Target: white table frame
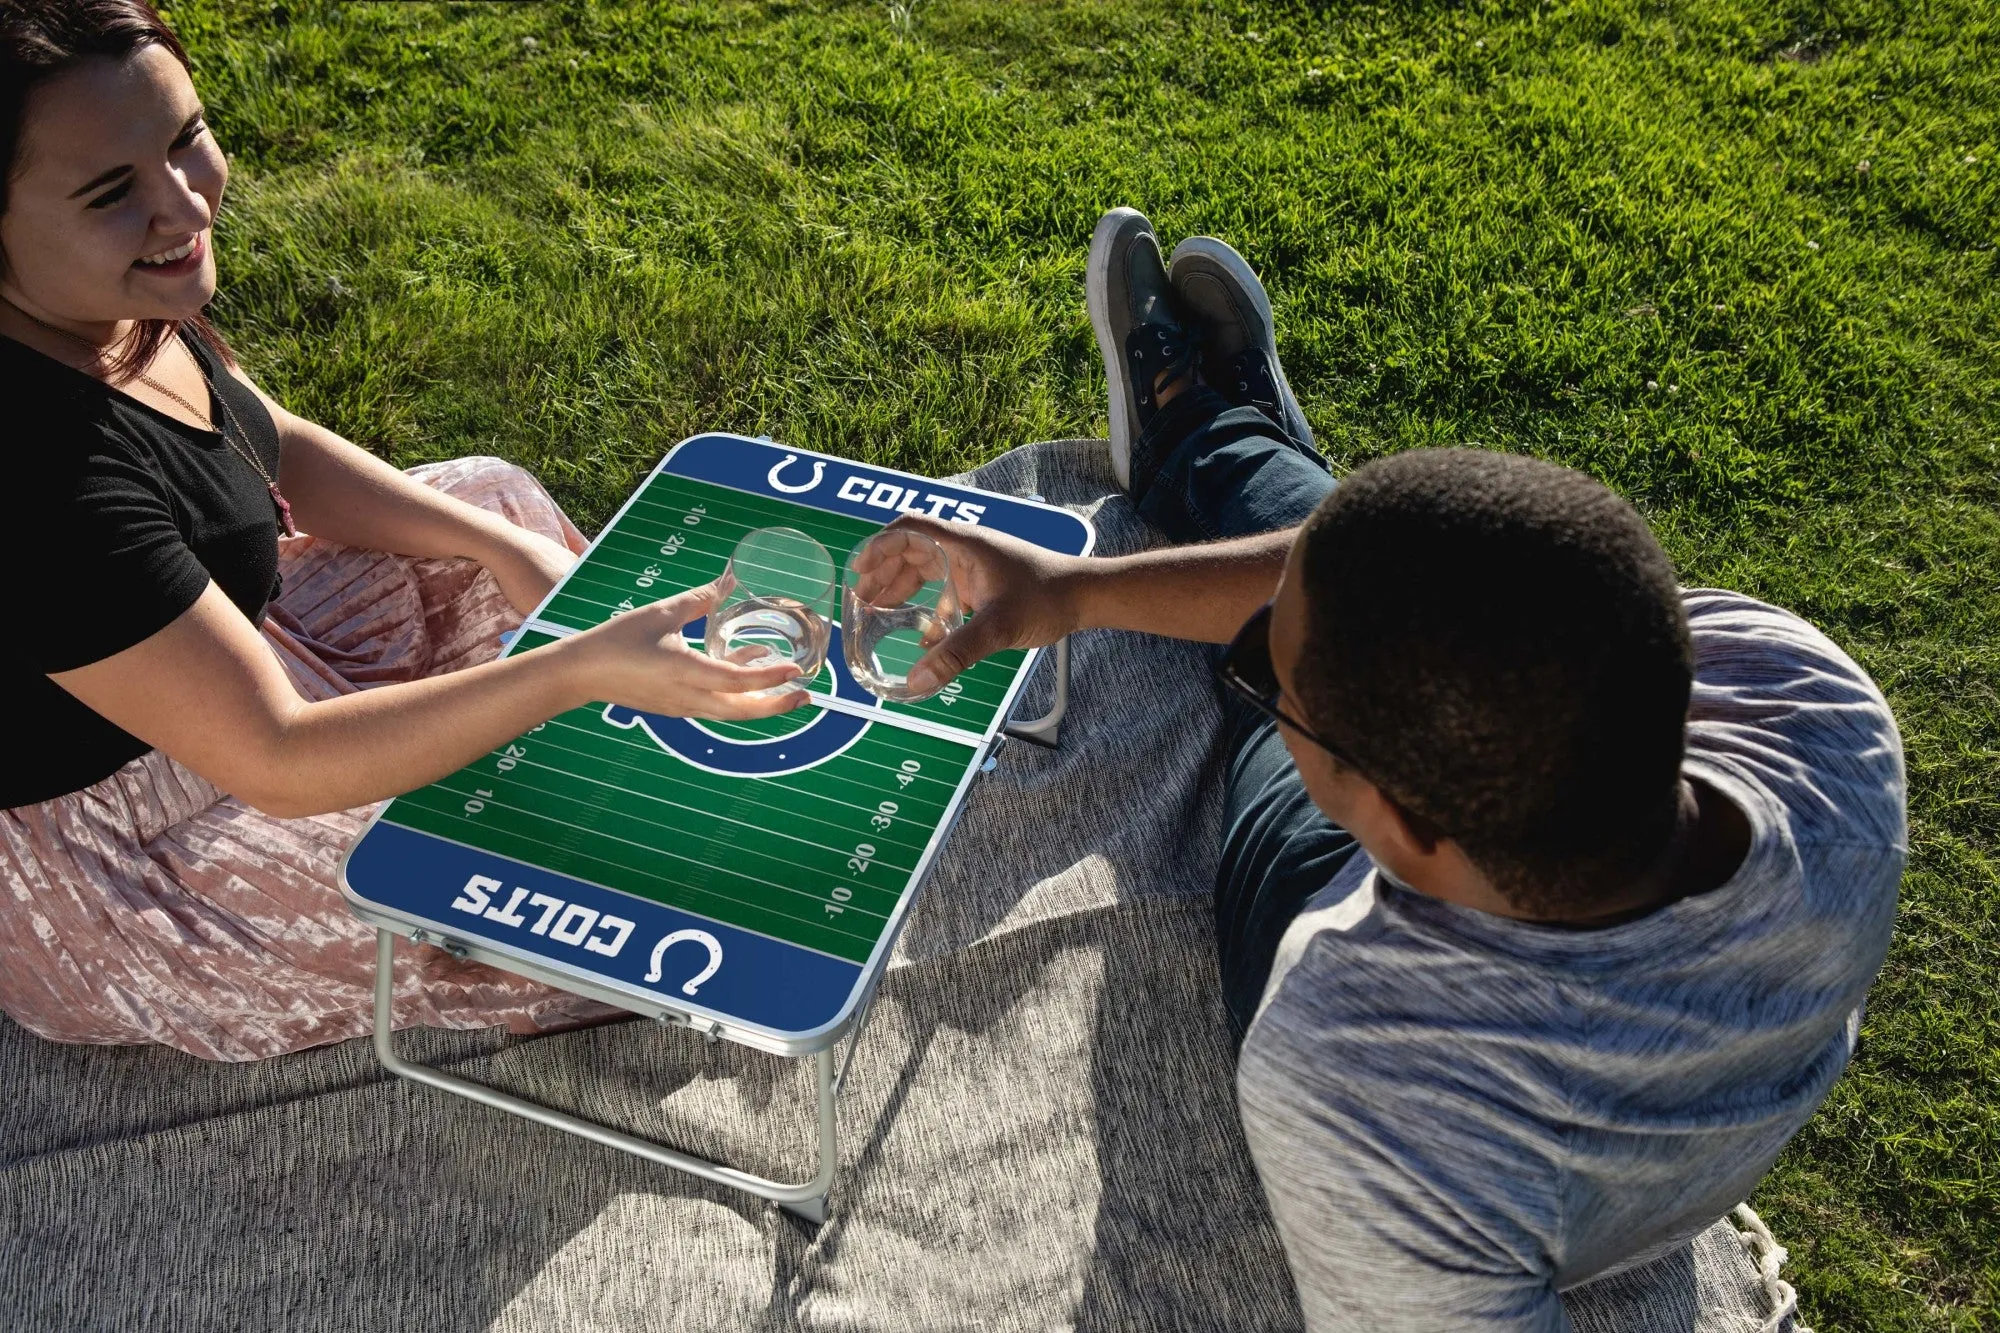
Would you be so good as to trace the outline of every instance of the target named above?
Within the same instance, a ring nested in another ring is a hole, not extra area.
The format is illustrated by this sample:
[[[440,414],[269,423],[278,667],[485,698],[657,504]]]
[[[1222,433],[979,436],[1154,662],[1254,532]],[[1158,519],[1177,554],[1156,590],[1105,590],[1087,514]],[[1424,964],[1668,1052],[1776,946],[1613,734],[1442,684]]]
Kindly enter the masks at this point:
[[[393,1041],[394,954],[397,932],[378,924],[373,1024],[373,1047],[384,1068],[395,1075],[697,1177],[765,1198],[815,1226],[827,1221],[832,1184],[838,1168],[836,1100],[868,1022],[882,978],[878,973],[849,1031],[847,1052],[837,1072],[833,1064],[837,1040],[813,1053],[817,1091],[817,1171],[811,1179],[794,1185],[773,1180],[609,1127],[582,1117],[401,1056]],[[1003,727],[980,764],[983,772],[992,770],[1003,737],[1013,736],[1044,747],[1055,746],[1068,703],[1069,667],[1067,639],[1055,644],[1055,681],[1051,708],[1042,718]],[[481,961],[576,992],[573,984],[554,974],[532,973],[513,960],[481,956]],[[436,943],[458,957],[476,956],[478,949],[419,930],[409,932],[413,944]],[[717,1031],[698,1028],[711,1043],[721,1038]]]

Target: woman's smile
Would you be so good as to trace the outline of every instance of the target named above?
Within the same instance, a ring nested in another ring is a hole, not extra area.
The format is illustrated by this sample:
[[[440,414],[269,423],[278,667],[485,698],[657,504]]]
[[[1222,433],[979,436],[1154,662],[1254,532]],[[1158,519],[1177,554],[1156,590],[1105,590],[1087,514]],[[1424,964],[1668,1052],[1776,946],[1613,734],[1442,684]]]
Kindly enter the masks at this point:
[[[136,260],[132,266],[136,269],[147,274],[169,277],[183,276],[200,270],[208,251],[208,231],[203,230],[182,243]]]

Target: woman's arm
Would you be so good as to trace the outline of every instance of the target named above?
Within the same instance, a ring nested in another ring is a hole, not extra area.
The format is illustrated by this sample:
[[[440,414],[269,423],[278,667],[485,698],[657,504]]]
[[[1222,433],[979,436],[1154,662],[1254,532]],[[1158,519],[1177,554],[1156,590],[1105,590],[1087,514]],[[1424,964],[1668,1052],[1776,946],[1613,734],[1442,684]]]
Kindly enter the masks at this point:
[[[112,657],[50,677],[93,710],[240,799],[278,817],[298,817],[367,803],[426,785],[560,712],[598,700],[679,716],[747,719],[786,711],[807,701],[803,690],[756,698],[742,692],[772,688],[796,677],[795,666],[753,667],[717,662],[685,646],[677,631],[720,600],[714,584],[627,612],[587,632],[511,658],[416,682],[385,686],[318,703],[302,700],[263,637],[212,582],[193,607],[159,632]]]
[[[282,449],[280,483],[300,529],[342,545],[418,557],[461,557],[476,560],[492,572],[512,605],[523,615],[530,613],[575,559],[572,553],[558,544],[415,480],[328,429],[285,410],[238,371],[234,372],[264,401],[276,425]]]

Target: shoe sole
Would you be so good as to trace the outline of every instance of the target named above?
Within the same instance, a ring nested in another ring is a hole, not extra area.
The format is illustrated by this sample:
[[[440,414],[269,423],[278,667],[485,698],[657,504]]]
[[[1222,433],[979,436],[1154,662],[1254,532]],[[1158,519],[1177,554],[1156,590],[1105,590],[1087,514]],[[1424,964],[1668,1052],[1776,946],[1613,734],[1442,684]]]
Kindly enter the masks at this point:
[[[1286,376],[1276,350],[1274,315],[1264,288],[1252,267],[1233,247],[1214,237],[1198,236],[1185,239],[1174,248],[1169,265],[1169,283],[1174,284],[1174,270],[1180,266],[1184,256],[1200,256],[1221,270],[1239,296],[1249,300],[1262,327],[1262,342],[1297,430],[1303,433],[1303,445],[1317,453],[1316,443]]]
[[[1128,389],[1124,383],[1123,350],[1112,333],[1108,279],[1113,249],[1122,228],[1135,217],[1150,229],[1150,222],[1137,210],[1122,206],[1106,213],[1094,227],[1086,275],[1086,302],[1091,324],[1103,358],[1106,375],[1112,467],[1121,487],[1129,489],[1133,430]]]

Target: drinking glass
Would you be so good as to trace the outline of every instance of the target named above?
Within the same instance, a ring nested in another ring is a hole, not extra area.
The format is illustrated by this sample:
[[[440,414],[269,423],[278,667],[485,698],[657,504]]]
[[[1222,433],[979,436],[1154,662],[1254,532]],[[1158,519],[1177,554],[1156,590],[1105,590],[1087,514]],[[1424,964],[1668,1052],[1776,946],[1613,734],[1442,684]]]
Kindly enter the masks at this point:
[[[820,673],[829,649],[833,603],[834,564],[830,555],[816,539],[792,527],[753,529],[736,544],[725,571],[726,592],[720,605],[707,619],[704,647],[710,657],[743,664],[766,665],[787,661],[797,664],[801,674],[796,681],[757,694],[767,694],[803,686]]]
[[[854,679],[884,700],[911,702],[929,697],[938,690],[915,691],[909,686],[908,675],[922,655],[964,622],[960,600],[952,583],[948,553],[933,539],[907,530],[885,530],[864,541],[850,554],[844,571],[841,618],[845,660]]]

